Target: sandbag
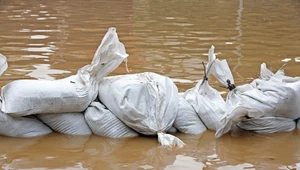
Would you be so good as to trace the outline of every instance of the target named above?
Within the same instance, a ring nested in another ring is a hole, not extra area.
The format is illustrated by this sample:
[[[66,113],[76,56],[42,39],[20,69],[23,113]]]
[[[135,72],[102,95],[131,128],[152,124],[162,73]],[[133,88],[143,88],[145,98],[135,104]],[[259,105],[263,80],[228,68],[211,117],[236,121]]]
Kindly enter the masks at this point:
[[[298,118],[297,123],[297,128],[300,129],[300,122]]]
[[[173,126],[175,125],[171,126],[171,128],[167,130],[167,133],[172,133],[170,134],[175,133],[179,131]],[[176,119],[175,118],[175,120],[176,120]]]
[[[145,72],[146,73],[124,75],[120,76],[107,78],[101,81],[99,85],[99,99],[112,113],[128,126],[136,131],[145,135],[158,135],[158,140],[162,146],[183,146],[183,142],[174,136],[163,133],[170,129],[177,115],[179,98],[177,88],[170,78],[153,73]]]
[[[86,121],[93,132],[94,134],[106,137],[115,138],[131,137],[138,136],[138,133],[133,130],[126,125],[114,115],[111,111],[107,109],[104,105],[97,101],[93,101],[90,105],[86,110],[84,114],[85,118]]]
[[[51,133],[52,131],[50,128],[40,121],[34,116],[24,117],[13,117],[6,114],[0,111],[0,134],[5,136],[16,137],[33,137],[45,135]],[[2,104],[0,102],[0,108]]]
[[[271,74],[269,70],[267,72],[262,70],[266,68],[262,66],[261,75],[262,78],[253,80],[250,84],[247,84],[236,87],[231,83],[234,81],[229,79],[232,77],[230,70],[226,61],[223,61],[223,64],[219,64],[215,62],[214,67],[218,67],[214,69],[219,71],[213,73],[220,82],[225,86],[231,90],[228,94],[226,100],[227,110],[225,114],[220,121],[220,123],[215,137],[219,137],[223,134],[226,133],[231,129],[232,125],[242,120],[246,117],[252,118],[269,117],[281,117],[285,118],[296,119],[300,117],[300,81],[296,79],[291,80],[290,78],[286,77],[289,81],[285,82],[282,73],[278,74],[278,77]],[[221,74],[225,72],[231,75],[227,75]]]
[[[121,62],[125,60],[127,56],[124,45],[119,40],[115,28],[109,28],[95,54],[91,64],[85,66],[78,70],[77,74],[64,79],[51,81],[47,80],[20,80],[14,81],[4,86],[1,92],[1,96],[3,103],[2,111],[9,114],[13,114],[15,116],[22,116],[34,114],[53,113],[64,113],[83,112],[94,99],[96,99],[98,90],[98,82],[117,67],[118,67]]]
[[[4,55],[0,54],[0,75],[2,75],[7,69],[8,68],[7,59]]]
[[[294,130],[296,126],[296,122],[292,119],[280,117],[262,117],[258,118],[255,118],[245,119],[237,123],[238,124],[236,125],[242,129],[249,131],[253,131],[259,133],[271,133],[282,132],[286,132]]]
[[[180,132],[188,134],[199,134],[203,133],[207,128],[206,127],[200,119],[193,107],[182,97],[180,97],[179,100],[178,112],[176,118],[174,122],[174,127],[180,131]]]
[[[205,69],[205,74],[203,80],[201,80],[197,83],[195,87],[188,90],[184,93],[184,97],[187,101],[194,109],[200,118],[207,128],[207,129],[214,130],[214,131],[217,129],[219,121],[224,114],[226,109],[226,104],[224,100],[218,91],[210,86],[208,82],[208,78],[207,78],[210,73],[211,69],[215,69],[214,64],[217,59],[214,53],[214,46],[213,46],[209,49],[208,56],[208,63],[204,69]]]
[[[86,122],[83,113],[51,113],[49,114],[38,114],[37,116],[41,121],[47,125],[54,131],[65,134],[72,135],[89,135],[93,134]]]

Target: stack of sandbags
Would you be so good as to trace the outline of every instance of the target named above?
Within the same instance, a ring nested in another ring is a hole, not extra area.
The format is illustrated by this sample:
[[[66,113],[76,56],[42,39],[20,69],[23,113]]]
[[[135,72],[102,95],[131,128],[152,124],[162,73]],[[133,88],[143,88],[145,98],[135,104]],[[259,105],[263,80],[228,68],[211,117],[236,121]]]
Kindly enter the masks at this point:
[[[119,40],[115,28],[109,28],[95,54],[91,64],[85,66],[78,70],[77,74],[63,79],[51,81],[47,80],[17,80],[7,84],[2,89],[1,94],[2,106],[1,110],[9,117],[14,115],[13,120],[26,120],[30,118],[21,118],[21,116],[33,115],[37,114],[39,119],[49,126],[52,129],[58,132],[75,135],[87,135],[92,133],[85,121],[83,113],[93,100],[97,99],[98,91],[98,82],[102,79],[116,68],[123,61],[127,58],[125,47]],[[0,59],[0,66],[3,65],[0,71],[2,71],[5,66]],[[34,118],[35,123],[40,120]],[[41,122],[39,123],[46,127],[48,127]],[[15,126],[20,126],[16,124]]]
[[[278,71],[275,75],[270,71],[266,69],[265,64],[262,64],[261,69],[261,79],[256,79],[251,83],[235,87],[231,72],[225,59],[221,61],[217,59],[212,68],[212,72],[219,81],[230,90],[227,96],[226,101],[227,109],[225,114],[221,120],[215,137],[219,137],[223,134],[226,133],[231,129],[232,125],[239,122],[238,126],[248,130],[252,130],[258,132],[269,132],[267,133],[289,131],[295,128],[295,124],[294,120],[300,117],[300,79],[284,76],[283,71]]]
[[[13,117],[4,113],[0,110],[0,134],[2,135],[16,137],[29,137],[45,135],[51,133],[52,131],[51,129],[41,122],[34,116],[22,117]],[[6,70],[8,66],[6,57],[4,55],[0,54],[0,75],[2,75],[5,70]],[[2,102],[0,102],[0,108],[2,108]]]
[[[165,134],[172,126],[177,115],[179,98],[177,87],[170,78],[153,73],[145,72],[147,73],[133,74],[125,75],[107,78],[101,81],[99,85],[99,100],[117,117],[129,127],[138,132],[145,135],[158,135],[158,140],[161,145],[166,146],[183,146],[184,144],[181,140],[170,134]]]

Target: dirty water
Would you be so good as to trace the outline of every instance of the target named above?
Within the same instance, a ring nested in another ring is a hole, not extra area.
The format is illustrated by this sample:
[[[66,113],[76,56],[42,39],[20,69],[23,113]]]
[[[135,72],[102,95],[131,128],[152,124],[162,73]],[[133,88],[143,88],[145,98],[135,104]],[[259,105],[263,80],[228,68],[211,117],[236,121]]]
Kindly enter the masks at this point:
[[[232,69],[237,85],[247,83],[258,77],[260,63],[265,62],[274,71],[284,65],[286,74],[299,77],[300,51],[300,1],[294,0],[282,1],[278,0],[228,1],[223,0],[215,1],[204,0],[200,1],[191,0],[187,1],[174,0],[170,1],[158,0],[109,1],[99,0],[84,1],[78,0],[59,0],[55,1],[21,0],[0,0],[0,52],[8,58],[9,68],[1,77],[0,86],[17,79],[44,79],[53,80],[65,77],[76,73],[79,68],[90,62],[93,54],[107,29],[112,26],[116,27],[120,39],[125,45],[129,55],[128,66],[131,73],[151,71],[171,77],[176,82],[181,92],[193,87],[197,81],[203,77],[203,68],[201,63],[207,61],[207,50],[213,44],[216,48],[216,53],[219,58],[227,60]],[[55,133],[42,137],[26,139],[20,138],[0,137],[0,164],[3,169],[104,169],[164,169],[168,170],[187,169],[218,169],[222,170],[241,169],[300,169],[300,129],[287,133],[271,134],[257,134],[237,129],[216,140],[213,131],[207,131],[200,135],[193,135],[177,134],[187,145],[180,149],[168,149],[158,147],[157,138],[142,137],[123,139],[112,139],[96,136],[68,136]],[[127,74],[124,63],[110,75]],[[221,92],[227,93],[214,79],[210,79],[210,84]]]

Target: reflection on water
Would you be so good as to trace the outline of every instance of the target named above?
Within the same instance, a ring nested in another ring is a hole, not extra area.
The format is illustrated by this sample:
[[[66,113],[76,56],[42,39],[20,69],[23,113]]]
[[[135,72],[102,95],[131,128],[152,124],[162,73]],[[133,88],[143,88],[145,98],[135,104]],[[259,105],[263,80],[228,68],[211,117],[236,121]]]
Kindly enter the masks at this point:
[[[236,166],[228,165],[222,167],[216,168],[219,170],[233,170],[231,169],[240,170],[255,170],[255,169],[252,164],[246,163],[242,163],[244,164],[234,165]]]
[[[184,169],[195,170],[199,170],[204,169],[202,168],[206,166],[203,163],[195,161],[195,158],[187,156],[182,155],[178,155],[177,154],[176,159],[172,165],[168,165],[165,169],[166,170],[180,170]]]
[[[24,76],[28,76],[37,79],[41,79],[54,80],[55,78],[49,75],[55,75],[59,74],[70,73],[70,71],[60,70],[54,69],[50,69],[50,65],[48,64],[37,64],[32,66],[36,69],[34,70],[18,69],[14,69],[15,71],[24,72],[31,72],[27,74]]]
[[[84,1],[80,0],[70,1],[64,0],[50,1],[0,0],[0,52],[8,57],[9,68],[1,78],[1,85],[17,79],[31,78],[52,80],[62,78],[76,73],[78,69],[90,62],[95,51],[108,27],[116,26],[120,39],[125,45],[129,55],[128,66],[132,73],[151,71],[171,77],[178,86],[180,91],[184,91],[194,86],[198,80],[203,78],[203,71],[202,62],[206,62],[208,48],[213,44],[216,48],[216,55],[222,59],[226,58],[233,71],[236,85],[249,82],[258,76],[260,65],[264,61],[274,72],[284,64],[285,72],[289,75],[294,76],[299,75],[300,49],[300,21],[300,2],[292,0],[283,1],[277,0],[270,1],[262,0],[246,1],[242,0],[234,1],[182,1],[138,0],[120,1],[114,0]],[[72,137],[54,133],[40,138],[25,139],[0,137],[0,163],[4,169],[188,169],[299,169],[300,155],[299,145],[300,141],[299,131],[269,135],[265,134],[257,134],[236,130],[219,139],[215,139],[214,132],[208,131],[201,135],[191,135],[177,134],[187,145],[180,149],[165,149],[158,147],[156,138],[141,137],[115,140],[96,136]],[[124,63],[110,75],[127,74]],[[227,93],[213,78],[209,82],[223,94]]]

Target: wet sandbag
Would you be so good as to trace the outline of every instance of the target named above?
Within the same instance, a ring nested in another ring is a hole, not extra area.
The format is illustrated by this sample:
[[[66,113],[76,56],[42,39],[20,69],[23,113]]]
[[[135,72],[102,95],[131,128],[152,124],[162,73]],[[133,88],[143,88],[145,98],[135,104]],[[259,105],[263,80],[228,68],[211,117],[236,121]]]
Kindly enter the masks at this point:
[[[180,132],[188,134],[199,134],[203,133],[207,129],[203,123],[200,119],[193,107],[182,97],[180,97],[178,107],[178,112],[176,118],[174,122],[174,127],[180,131]]]
[[[48,126],[43,123],[34,116],[22,117],[13,117],[6,114],[0,111],[0,134],[5,136],[16,137],[33,137],[45,135],[51,133],[52,131]],[[0,106],[1,108],[1,104],[0,102]]]
[[[47,80],[17,80],[5,85],[2,89],[1,96],[3,103],[2,111],[9,114],[14,114],[14,116],[22,116],[34,114],[55,113],[64,113],[83,112],[94,99],[96,99],[98,90],[98,82],[104,77],[120,65],[120,63],[126,59],[128,55],[126,53],[124,45],[119,40],[115,28],[109,28],[95,54],[91,64],[85,66],[78,70],[77,74],[64,79],[51,81]]]
[[[232,125],[243,120],[246,117],[252,118],[269,117],[281,117],[285,118],[296,119],[300,117],[300,82],[296,79],[285,82],[275,76],[267,76],[271,73],[261,74],[262,79],[256,79],[249,84],[242,85],[237,87],[234,86],[231,72],[227,63],[224,59],[223,61],[216,61],[213,66],[215,70],[212,71],[213,73],[220,82],[230,90],[227,96],[226,100],[227,110],[225,114],[220,121],[220,125],[217,130],[216,137],[220,137],[222,134],[226,133],[231,129]]]
[[[99,99],[109,110],[128,126],[136,131],[145,135],[158,135],[158,140],[161,145],[166,146],[183,146],[183,142],[174,136],[169,134],[165,134],[166,131],[171,128],[175,120],[178,110],[178,105],[179,99],[177,87],[170,78],[153,73],[145,72],[146,73],[124,75],[115,77],[105,78],[99,85]]]
[[[47,125],[54,131],[65,134],[74,135],[89,135],[93,134],[86,122],[83,113],[52,113],[48,114],[39,114],[37,115],[38,119],[39,119]]]
[[[86,110],[84,114],[85,118],[86,121],[93,132],[94,134],[106,137],[115,138],[131,137],[138,136],[138,133],[133,130],[130,128],[120,120],[109,110],[102,104],[99,102],[95,101],[90,104],[90,105]]]
[[[214,53],[214,46],[213,46],[209,49],[208,56],[208,62],[205,68],[205,72],[203,80],[201,80],[197,83],[195,87],[188,90],[184,93],[184,97],[187,101],[194,109],[200,118],[207,128],[207,129],[216,131],[217,128],[220,120],[225,113],[226,109],[226,104],[220,93],[215,89],[210,86],[208,82],[208,75],[209,75],[214,63],[216,59],[216,57]]]
[[[249,131],[253,131],[259,133],[267,133],[286,132],[291,131],[295,129],[296,127],[296,122],[292,119],[280,117],[259,117],[261,118],[257,118],[245,119],[237,123],[238,124],[236,125],[242,129]]]
[[[8,68],[7,59],[4,55],[0,54],[0,75],[2,75],[7,69]]]
[[[175,133],[179,131],[174,127],[174,125],[169,129],[168,128],[167,133]],[[175,120],[176,120],[176,119],[175,118]]]

